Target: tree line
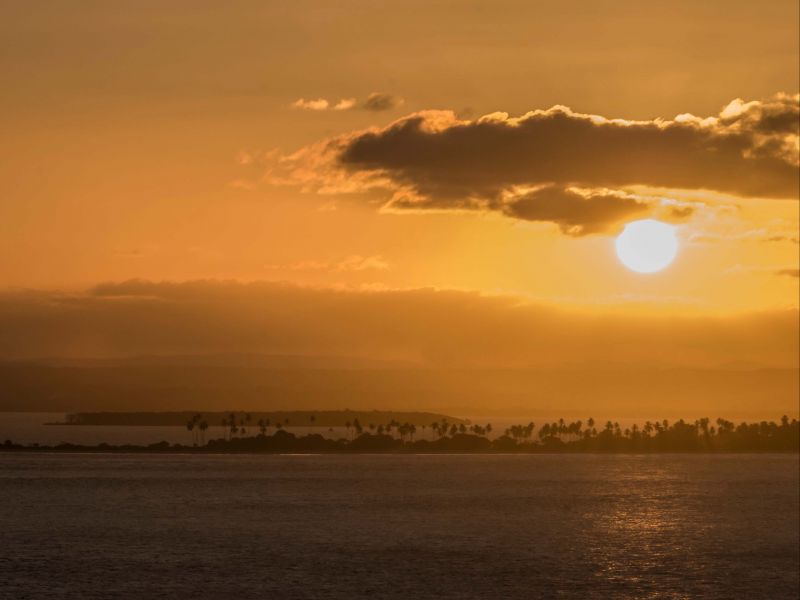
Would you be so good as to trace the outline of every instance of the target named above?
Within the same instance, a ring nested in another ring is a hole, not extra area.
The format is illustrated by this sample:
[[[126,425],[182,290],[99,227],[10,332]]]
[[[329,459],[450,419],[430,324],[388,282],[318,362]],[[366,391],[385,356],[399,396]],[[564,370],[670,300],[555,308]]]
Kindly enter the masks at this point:
[[[562,419],[537,426],[534,422],[511,425],[494,437],[492,424],[451,423],[445,418],[420,426],[395,420],[380,424],[371,423],[364,425],[357,418],[342,424],[347,437],[327,440],[341,444],[362,446],[371,442],[388,447],[411,449],[428,445],[476,447],[501,451],[675,452],[754,451],[797,451],[800,444],[800,423],[784,415],[778,422],[766,421],[739,424],[720,418],[713,422],[707,417],[688,422],[681,419],[671,423],[667,420],[646,422],[642,425],[635,424],[624,428],[617,422],[607,421],[601,426],[592,418],[567,422]],[[232,413],[221,422],[225,433],[222,440],[211,440],[217,443],[248,439],[251,425],[258,426],[255,439],[271,437],[281,432],[298,439],[324,436],[313,432],[316,416],[310,415],[307,423],[291,423],[288,418],[277,423],[263,418],[253,424],[248,413]],[[196,426],[204,433],[208,425],[199,414],[186,425],[191,433]],[[296,431],[309,427],[301,438],[285,431],[291,424]],[[202,436],[192,440],[194,445],[205,442]],[[335,430],[328,427],[329,438],[335,438]]]
[[[647,421],[642,425],[635,424],[624,428],[617,422],[608,421],[601,425],[592,418],[568,422],[562,419],[537,425],[533,422],[512,425],[496,432],[492,424],[455,423],[443,418],[421,426],[392,419],[385,423],[363,423],[357,418],[343,422],[344,435],[329,427],[326,436],[320,435],[315,415],[309,415],[303,423],[292,423],[288,417],[273,422],[265,418],[254,420],[250,414],[231,412],[218,423],[223,429],[223,436],[207,440],[208,420],[199,412],[186,422],[186,428],[191,436],[191,445],[171,444],[166,441],[145,446],[129,445],[114,446],[105,443],[92,446],[63,443],[52,447],[35,444],[24,446],[7,440],[0,446],[0,450],[166,452],[178,451],[223,452],[506,452],[526,453],[547,452],[650,453],[671,452],[800,452],[800,422],[784,416],[779,420],[736,424],[730,420],[701,418],[694,421]]]

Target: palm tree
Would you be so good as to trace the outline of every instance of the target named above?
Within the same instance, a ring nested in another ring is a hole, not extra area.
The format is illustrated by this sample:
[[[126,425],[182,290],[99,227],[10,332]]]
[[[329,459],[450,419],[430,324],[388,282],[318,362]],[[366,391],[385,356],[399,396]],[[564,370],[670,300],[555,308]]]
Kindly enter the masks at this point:
[[[206,430],[208,429],[209,425],[207,421],[203,420],[199,422],[199,427],[201,435],[201,445],[205,446],[206,442]]]
[[[543,440],[548,437],[550,436],[550,423],[546,423],[540,428],[539,433],[539,437]]]
[[[235,413],[231,412],[229,416],[228,422],[229,430],[229,436],[231,439],[235,436],[238,431],[238,425]]]
[[[187,422],[186,429],[191,433],[192,437],[192,442],[195,447],[198,441],[199,431],[199,427],[196,427],[200,421],[202,417],[201,413],[196,413],[191,420]]]
[[[309,435],[311,432],[311,430],[314,426],[315,420],[316,422],[316,418],[314,415],[310,415],[309,418],[310,427],[309,428]]]
[[[527,426],[524,429],[524,433],[523,435],[526,441],[527,442],[532,435],[535,428],[535,426],[534,422],[529,422]]]

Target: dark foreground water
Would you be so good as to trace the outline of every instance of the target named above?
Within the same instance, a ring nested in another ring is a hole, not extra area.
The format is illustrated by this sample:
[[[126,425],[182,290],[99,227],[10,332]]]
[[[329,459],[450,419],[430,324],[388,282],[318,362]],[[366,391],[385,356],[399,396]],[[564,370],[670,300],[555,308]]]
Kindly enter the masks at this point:
[[[798,598],[800,492],[798,456],[483,456],[210,456],[42,455],[0,453],[0,598],[676,598]]]

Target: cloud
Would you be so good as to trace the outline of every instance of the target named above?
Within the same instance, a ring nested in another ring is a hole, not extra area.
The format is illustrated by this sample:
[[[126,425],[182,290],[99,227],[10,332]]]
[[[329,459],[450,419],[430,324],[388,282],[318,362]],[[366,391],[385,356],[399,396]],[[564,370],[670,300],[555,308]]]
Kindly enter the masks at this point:
[[[607,231],[611,225],[621,220],[647,212],[646,205],[636,200],[614,192],[602,193],[591,193],[584,196],[570,190],[550,186],[543,189],[518,196],[503,205],[503,213],[517,218],[532,221],[549,221],[558,225],[562,232],[571,235],[582,235]]]
[[[739,232],[728,232],[724,233],[708,232],[697,232],[692,234],[689,238],[689,243],[708,243],[749,241],[753,242],[776,243],[789,243],[796,244],[800,243],[800,238],[796,233],[785,231],[779,231],[764,227],[765,228],[752,229]]]
[[[375,92],[370,94],[362,104],[362,108],[371,111],[377,111],[375,112],[390,110],[401,106],[404,102],[402,98],[386,93]]]
[[[288,264],[277,264],[265,265],[264,269],[273,270],[306,271],[354,272],[370,270],[387,270],[390,266],[388,262],[380,255],[365,256],[357,255],[350,255],[338,261],[323,260],[311,260],[299,261]]]
[[[330,101],[324,98],[312,99],[308,99],[302,98],[298,99],[291,104],[291,108],[314,111],[326,111],[330,110],[337,111],[362,110],[377,112],[392,110],[402,105],[404,100],[398,96],[381,92],[372,92],[367,98],[360,102],[355,98],[346,98],[335,101]]]
[[[222,281],[166,282],[130,281],[99,285],[83,293],[71,294],[54,291],[0,292],[0,357],[14,358],[54,356],[71,357],[155,354],[249,353],[362,356],[377,359],[403,359],[434,366],[472,366],[493,367],[628,364],[666,368],[673,365],[712,366],[739,360],[775,366],[796,366],[798,358],[798,313],[795,309],[729,317],[665,317],[573,312],[535,304],[514,296],[487,296],[467,292],[425,289],[372,291],[308,288],[265,282],[248,284]]]
[[[612,220],[626,218],[648,204],[655,209],[663,204],[633,199],[625,191],[637,186],[672,189],[705,190],[743,197],[798,198],[798,141],[799,95],[780,94],[763,101],[733,100],[716,116],[701,118],[684,112],[671,120],[659,119],[636,121],[578,113],[564,106],[532,111],[518,117],[496,112],[473,120],[460,119],[451,111],[425,111],[414,113],[383,127],[343,135],[308,146],[290,155],[278,157],[267,174],[266,181],[301,185],[305,190],[326,193],[378,192],[387,197],[383,208],[425,210],[488,210],[521,219],[550,220],[566,232],[604,230]],[[576,195],[576,188],[590,191]],[[686,216],[693,210],[684,204]]]
[[[800,278],[800,269],[796,268],[787,268],[783,269],[776,270],[776,274],[782,276],[786,276],[796,278]]]
[[[333,110],[349,110],[356,107],[357,103],[356,99],[352,98],[340,99],[333,107],[332,106]]]
[[[638,195],[614,190],[569,188],[549,185],[534,189],[517,188],[503,193],[501,197],[492,200],[476,199],[452,203],[438,209],[488,210],[495,211],[512,218],[528,221],[555,223],[564,234],[575,237],[614,231],[620,222],[651,213],[666,221],[680,222],[694,214],[696,208],[693,204]],[[387,211],[434,210],[424,201],[415,196],[397,195],[383,207]]]
[[[358,255],[351,255],[342,260],[336,265],[335,269],[339,271],[353,271],[376,270],[385,270],[389,269],[389,265],[382,256],[378,255],[365,257]]]
[[[725,273],[731,274],[748,273],[759,275],[773,275],[783,277],[798,277],[799,270],[795,267],[791,267],[760,265],[752,265],[738,264],[725,270]]]
[[[329,101],[323,98],[308,100],[301,98],[292,103],[292,108],[315,111],[324,111],[329,109],[330,105]]]

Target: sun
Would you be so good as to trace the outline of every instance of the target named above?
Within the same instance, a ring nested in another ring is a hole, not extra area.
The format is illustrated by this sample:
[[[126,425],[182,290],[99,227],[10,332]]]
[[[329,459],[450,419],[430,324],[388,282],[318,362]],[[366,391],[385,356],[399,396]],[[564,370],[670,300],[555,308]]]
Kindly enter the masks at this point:
[[[645,219],[631,222],[627,224],[622,232],[616,239],[615,245],[618,258],[628,268],[638,273],[652,273],[662,270],[672,263],[678,251],[678,242],[674,227],[665,223],[652,219]]]

